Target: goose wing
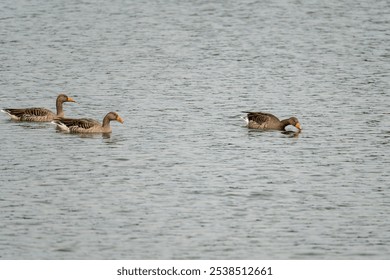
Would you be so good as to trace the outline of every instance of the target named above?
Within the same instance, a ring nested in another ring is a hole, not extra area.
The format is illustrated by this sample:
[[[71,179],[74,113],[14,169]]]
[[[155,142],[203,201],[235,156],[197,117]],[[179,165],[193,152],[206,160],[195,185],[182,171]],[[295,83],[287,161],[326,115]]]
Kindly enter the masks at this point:
[[[21,118],[21,117],[30,116],[46,116],[54,113],[49,110],[44,108],[24,108],[22,109],[4,109],[4,111],[11,115]]]
[[[273,115],[268,113],[258,112],[246,112],[247,114],[248,121],[252,121],[257,123],[259,124],[268,123],[276,121],[280,121],[277,117]]]
[[[101,126],[101,124],[97,121],[93,119],[85,118],[78,119],[64,118],[60,118],[57,120],[68,127],[78,127],[84,129],[88,129],[97,126]]]

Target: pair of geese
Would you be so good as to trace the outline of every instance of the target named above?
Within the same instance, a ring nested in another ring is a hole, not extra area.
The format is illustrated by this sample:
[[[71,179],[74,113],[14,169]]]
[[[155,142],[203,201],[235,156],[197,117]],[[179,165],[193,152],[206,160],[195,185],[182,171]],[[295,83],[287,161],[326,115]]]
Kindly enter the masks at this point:
[[[56,124],[58,130],[73,133],[111,133],[112,130],[109,122],[114,120],[123,123],[123,119],[115,112],[110,112],[103,118],[103,122],[101,123],[96,120],[88,118],[64,118],[63,103],[68,102],[75,102],[74,99],[64,94],[59,94],[56,101],[56,113],[53,112],[45,108],[36,107],[19,109],[12,109],[8,108],[1,111],[9,115],[12,120],[20,121],[39,122],[51,122]]]
[[[1,110],[6,113],[14,120],[21,121],[44,122],[48,122],[50,121],[55,124],[59,130],[72,133],[110,133],[112,130],[110,126],[110,121],[117,121],[123,124],[123,119],[115,112],[109,112],[103,119],[102,124],[93,119],[85,118],[77,119],[64,117],[63,106],[63,102],[74,102],[76,101],[64,94],[60,94],[57,98],[56,103],[57,114],[47,109],[43,108],[6,109]],[[271,130],[285,130],[286,126],[291,125],[296,127],[300,132],[301,128],[298,118],[292,117],[284,120],[280,120],[272,114],[259,112],[244,112],[248,114],[245,119],[247,123],[247,127],[252,129]]]

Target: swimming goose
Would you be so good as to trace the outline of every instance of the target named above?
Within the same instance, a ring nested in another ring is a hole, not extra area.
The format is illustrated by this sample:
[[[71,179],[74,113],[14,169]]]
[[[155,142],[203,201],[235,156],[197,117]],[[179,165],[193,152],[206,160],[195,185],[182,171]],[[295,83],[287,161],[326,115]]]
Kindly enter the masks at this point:
[[[295,126],[300,132],[301,128],[300,123],[296,117],[292,117],[280,121],[277,117],[273,115],[268,113],[258,112],[243,112],[248,114],[245,118],[247,125],[248,128],[256,129],[269,130],[285,130],[286,126],[290,125]]]
[[[96,120],[88,118],[73,119],[69,118],[57,118],[52,121],[52,123],[57,125],[57,129],[65,132],[74,133],[111,133],[112,131],[110,124],[110,121],[114,120],[123,123],[123,119],[115,112],[109,112],[103,119],[102,125]]]
[[[14,109],[7,108],[2,110],[1,111],[9,115],[12,120],[20,121],[41,122],[47,122],[52,120],[57,117],[64,117],[63,104],[65,102],[75,102],[75,100],[71,98],[64,94],[59,94],[56,100],[56,114],[53,112],[45,108],[40,108],[34,107],[32,108]]]

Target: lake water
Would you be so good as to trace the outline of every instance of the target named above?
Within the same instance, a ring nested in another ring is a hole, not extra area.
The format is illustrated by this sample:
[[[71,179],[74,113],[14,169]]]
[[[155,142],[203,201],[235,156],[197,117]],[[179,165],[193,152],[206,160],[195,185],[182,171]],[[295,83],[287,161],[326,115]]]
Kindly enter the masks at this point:
[[[113,132],[109,138],[98,135],[89,137],[57,133],[51,123],[17,123],[0,114],[0,156],[0,259],[388,259],[390,254],[390,5],[388,1],[355,1],[351,0],[309,1],[178,1],[78,1],[6,0],[0,2],[0,108],[41,106],[55,110],[55,98],[59,92],[65,92],[78,102],[64,104],[67,117],[90,117],[101,120],[108,111],[117,111],[126,123],[112,123]],[[298,135],[248,130],[241,118],[247,110],[270,112],[282,118],[297,116],[304,130]]]

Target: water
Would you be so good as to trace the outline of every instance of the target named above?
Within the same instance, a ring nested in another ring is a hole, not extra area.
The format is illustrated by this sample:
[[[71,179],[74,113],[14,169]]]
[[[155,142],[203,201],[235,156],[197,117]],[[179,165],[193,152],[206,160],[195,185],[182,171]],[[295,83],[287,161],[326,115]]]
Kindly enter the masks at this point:
[[[0,259],[388,259],[390,254],[390,121],[390,31],[389,1],[252,1],[40,1],[7,0],[0,3],[0,108],[39,106],[53,109],[58,92],[65,92],[79,103],[65,103],[66,116],[102,118],[108,111],[117,111],[126,123],[113,123],[113,132],[110,137],[95,136],[87,137],[57,133],[51,124],[23,123],[12,122],[3,114],[0,119],[1,136],[0,183]],[[282,118],[296,115],[304,130],[296,138],[277,132],[248,131],[240,117],[248,110],[270,112]]]

